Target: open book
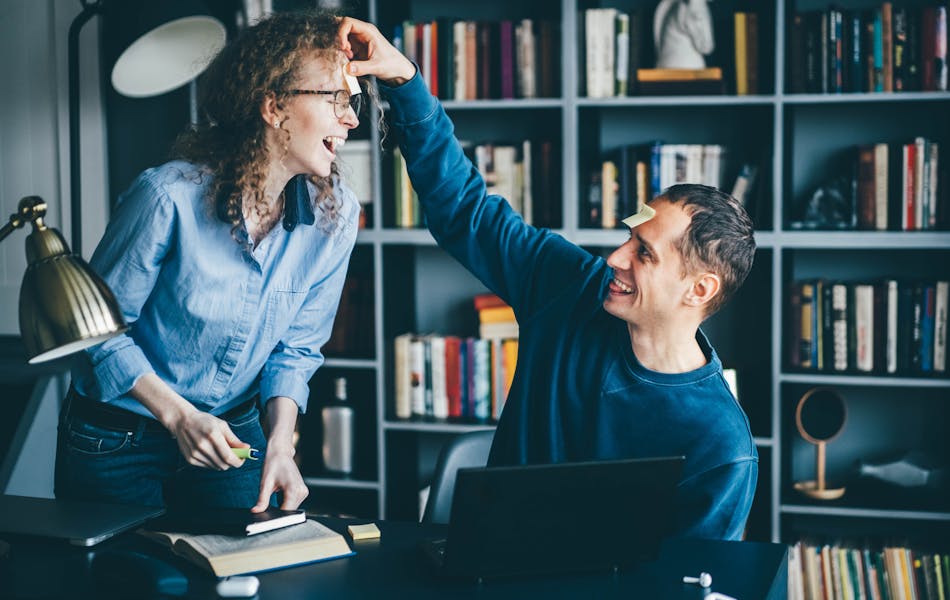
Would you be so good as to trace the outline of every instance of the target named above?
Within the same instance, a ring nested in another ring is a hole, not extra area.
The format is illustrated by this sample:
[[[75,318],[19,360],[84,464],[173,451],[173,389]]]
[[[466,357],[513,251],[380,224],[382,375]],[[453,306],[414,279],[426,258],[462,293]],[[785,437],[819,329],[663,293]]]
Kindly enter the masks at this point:
[[[140,534],[168,546],[177,554],[220,577],[278,569],[314,562],[353,555],[343,536],[313,520],[307,520],[302,524],[264,533],[250,537],[212,534],[195,535],[182,533],[139,530]]]

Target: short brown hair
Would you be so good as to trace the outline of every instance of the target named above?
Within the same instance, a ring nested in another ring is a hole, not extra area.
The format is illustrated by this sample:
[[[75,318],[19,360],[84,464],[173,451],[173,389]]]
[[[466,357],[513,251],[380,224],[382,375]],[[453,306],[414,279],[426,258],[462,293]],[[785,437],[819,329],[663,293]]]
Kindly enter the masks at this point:
[[[685,274],[696,272],[704,268],[718,275],[722,283],[720,293],[711,300],[706,310],[707,317],[718,311],[743,283],[751,269],[756,249],[752,220],[740,203],[731,196],[713,187],[697,184],[678,184],[668,188],[654,200],[665,200],[675,204],[681,202],[690,217],[690,223],[684,233],[674,244],[683,258]]]

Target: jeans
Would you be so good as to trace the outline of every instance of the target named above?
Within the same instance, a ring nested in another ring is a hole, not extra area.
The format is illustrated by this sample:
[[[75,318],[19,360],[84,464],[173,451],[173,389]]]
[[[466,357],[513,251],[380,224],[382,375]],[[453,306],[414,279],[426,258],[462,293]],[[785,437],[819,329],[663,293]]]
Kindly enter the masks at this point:
[[[180,453],[176,440],[156,421],[143,417],[137,419],[137,425],[123,429],[96,423],[94,418],[85,418],[70,412],[72,392],[67,398],[60,418],[55,473],[55,494],[57,498],[169,507],[250,508],[257,503],[263,461],[245,460],[242,467],[219,471],[189,465]],[[266,439],[259,418],[259,411],[255,401],[247,410],[228,416],[227,423],[238,438],[263,452],[266,446]]]

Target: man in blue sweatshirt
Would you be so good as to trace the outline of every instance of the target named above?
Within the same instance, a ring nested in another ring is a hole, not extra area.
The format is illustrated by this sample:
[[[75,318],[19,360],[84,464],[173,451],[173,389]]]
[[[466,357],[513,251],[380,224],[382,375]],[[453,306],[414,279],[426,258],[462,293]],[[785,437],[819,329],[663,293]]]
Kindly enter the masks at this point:
[[[741,538],[755,491],[758,457],[747,419],[723,377],[721,362],[699,327],[742,284],[752,265],[755,248],[752,222],[741,206],[727,194],[702,185],[674,185],[649,203],[649,209],[629,220],[631,238],[604,260],[550,232],[527,225],[502,197],[487,194],[485,183],[454,137],[454,126],[411,62],[398,52],[373,25],[347,18],[341,21],[340,44],[353,61],[347,66],[352,75],[376,75],[391,106],[389,120],[396,134],[429,228],[439,245],[513,307],[520,326],[518,366],[494,439],[488,464],[499,465],[684,455],[686,460],[678,487],[675,531],[679,536],[730,539]]]

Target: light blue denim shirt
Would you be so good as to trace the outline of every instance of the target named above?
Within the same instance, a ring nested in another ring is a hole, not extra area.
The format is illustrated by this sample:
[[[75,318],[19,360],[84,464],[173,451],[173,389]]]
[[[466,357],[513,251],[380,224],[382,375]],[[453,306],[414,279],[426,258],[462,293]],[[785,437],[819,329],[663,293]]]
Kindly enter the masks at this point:
[[[308,381],[324,360],[320,350],[329,337],[357,233],[359,206],[354,194],[343,185],[336,190],[342,204],[336,224],[328,225],[312,208],[313,186],[296,177],[286,188],[284,218],[252,251],[232,238],[231,225],[218,220],[205,193],[212,177],[188,162],[176,161],[143,172],[120,198],[105,233],[90,262],[114,292],[131,330],[87,351],[72,375],[79,393],[149,417],[147,409],[127,394],[141,376],[152,372],[201,410],[217,415],[259,393],[263,403],[276,396],[288,396],[305,412],[309,394]]]

